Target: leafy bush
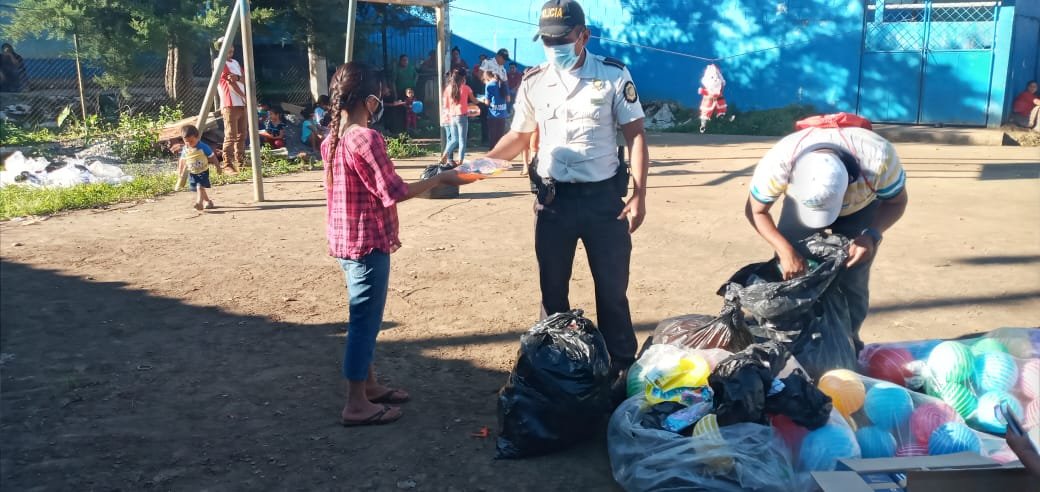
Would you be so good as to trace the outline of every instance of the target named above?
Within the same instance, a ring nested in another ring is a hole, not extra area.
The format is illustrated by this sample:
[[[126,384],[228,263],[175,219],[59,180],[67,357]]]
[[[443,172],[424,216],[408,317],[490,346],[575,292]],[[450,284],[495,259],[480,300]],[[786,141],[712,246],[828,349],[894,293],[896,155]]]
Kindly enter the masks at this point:
[[[721,119],[714,119],[709,122],[706,133],[713,134],[747,135],[764,136],[780,136],[788,134],[794,131],[794,123],[801,119],[818,113],[814,107],[806,105],[792,105],[781,108],[757,111],[743,112],[731,105],[729,113]],[[694,133],[699,131],[700,121],[694,112],[692,122],[685,125],[681,125],[666,131],[685,133]]]
[[[386,139],[388,156],[395,159],[400,158],[421,157],[429,154],[429,150],[412,142],[410,137],[406,133],[402,133],[396,137],[390,137]]]
[[[128,161],[148,159],[161,156],[161,150],[158,144],[159,131],[166,125],[183,118],[183,112],[179,105],[173,109],[163,105],[160,109],[158,118],[153,119],[145,115],[136,115],[129,111],[121,112],[117,126],[113,129],[112,149],[121,158]]]
[[[56,141],[57,136],[46,128],[38,128],[30,130],[24,129],[14,123],[7,121],[0,121],[0,146],[26,146],[52,142]]]

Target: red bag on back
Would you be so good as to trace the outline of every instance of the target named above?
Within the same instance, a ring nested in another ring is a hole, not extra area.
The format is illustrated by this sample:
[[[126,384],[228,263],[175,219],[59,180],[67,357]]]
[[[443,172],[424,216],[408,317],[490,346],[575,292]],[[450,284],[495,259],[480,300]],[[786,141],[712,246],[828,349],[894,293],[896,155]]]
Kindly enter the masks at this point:
[[[795,130],[801,130],[812,127],[821,128],[833,128],[856,127],[872,130],[872,125],[869,120],[861,116],[850,113],[840,112],[832,114],[812,116],[800,120],[795,123]]]

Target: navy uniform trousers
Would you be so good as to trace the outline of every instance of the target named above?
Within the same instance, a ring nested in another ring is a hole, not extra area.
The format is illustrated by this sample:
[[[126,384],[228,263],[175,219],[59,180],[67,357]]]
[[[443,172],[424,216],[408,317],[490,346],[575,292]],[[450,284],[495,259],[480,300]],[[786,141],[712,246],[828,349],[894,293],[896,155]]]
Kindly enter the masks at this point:
[[[555,182],[556,192],[554,200],[537,213],[535,237],[536,256],[538,260],[543,316],[570,310],[569,287],[578,239],[583,243],[594,282],[597,316],[597,325],[604,337],[612,360],[612,375],[625,370],[635,361],[637,342],[633,329],[627,293],[632,246],[628,220],[617,220],[625,205],[612,178],[602,182],[575,184]]]

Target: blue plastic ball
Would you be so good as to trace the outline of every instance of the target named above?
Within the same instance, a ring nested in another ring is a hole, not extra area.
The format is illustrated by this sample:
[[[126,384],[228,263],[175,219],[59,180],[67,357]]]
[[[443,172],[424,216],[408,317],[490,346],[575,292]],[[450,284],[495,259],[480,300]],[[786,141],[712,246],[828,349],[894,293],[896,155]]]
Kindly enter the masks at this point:
[[[941,340],[925,340],[923,341],[915,342],[908,345],[907,349],[911,354],[915,360],[926,360],[934,348],[941,343]]]
[[[930,455],[940,455],[949,454],[966,451],[980,452],[981,446],[981,441],[974,431],[965,425],[959,422],[949,422],[940,426],[934,430],[929,440],[928,450]]]
[[[911,396],[905,388],[886,382],[879,382],[867,391],[864,406],[864,412],[873,424],[883,429],[890,430],[898,428],[907,422],[913,411],[913,404]]]
[[[1022,404],[1012,395],[1004,391],[993,391],[984,394],[979,398],[976,416],[977,421],[980,428],[985,431],[997,434],[1002,434],[1006,431],[1007,423],[998,408],[1003,402],[1007,402],[1011,409],[1020,420],[1024,414]]]
[[[1008,391],[1014,387],[1018,379],[1018,367],[1013,357],[1005,352],[992,351],[976,356],[974,366],[974,374],[976,385],[982,392],[999,391]]]
[[[875,426],[865,426],[856,431],[857,441],[860,447],[863,458],[876,458],[891,457],[895,456],[897,445],[895,437],[888,431]]]
[[[808,471],[827,471],[834,470],[839,459],[854,458],[860,457],[860,450],[855,438],[850,429],[831,424],[827,424],[807,434],[802,443],[799,453],[799,465],[801,470]]]
[[[412,111],[416,114],[420,114],[424,111],[424,106],[422,102],[420,101],[414,101],[412,104]]]

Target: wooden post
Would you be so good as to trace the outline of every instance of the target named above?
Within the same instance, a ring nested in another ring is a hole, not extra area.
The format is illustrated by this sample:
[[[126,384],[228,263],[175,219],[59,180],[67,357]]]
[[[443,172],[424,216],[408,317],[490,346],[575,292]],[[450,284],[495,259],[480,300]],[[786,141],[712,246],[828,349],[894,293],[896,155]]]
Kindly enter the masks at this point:
[[[344,63],[349,63],[353,58],[354,39],[356,32],[356,26],[357,6],[358,0],[348,0],[347,26]]]
[[[75,55],[75,60],[79,93],[80,97],[82,120],[85,126],[86,123],[87,115],[85,101],[85,94],[83,78],[80,59],[80,55],[78,38],[78,34],[74,31],[73,36],[73,40]]]
[[[240,9],[244,73],[246,92],[246,111],[249,128],[250,148],[250,157],[252,165],[255,201],[260,202],[264,201],[262,166],[260,154],[262,144],[258,131],[258,120],[253,42],[251,28],[251,20],[249,0],[239,0]]]
[[[241,20],[240,13],[242,0],[237,0],[231,12],[231,17],[229,21],[217,59],[214,63],[213,70],[196,123],[196,127],[203,133],[209,114],[211,105],[216,105],[216,92],[219,86],[219,78],[228,57],[230,46],[233,46],[235,33],[237,32]]]
[[[308,45],[308,54],[310,86],[312,97],[312,102],[317,100],[320,95],[329,95],[328,81],[327,62],[325,57],[319,55],[314,51],[313,46]]]
[[[445,58],[447,53],[449,41],[448,36],[448,9],[446,4],[443,4],[435,8],[436,13],[437,33],[438,46],[437,51],[437,65],[438,69],[437,78],[437,96],[436,113],[438,118],[438,122],[443,121],[441,98],[444,93],[444,75],[446,72]],[[441,132],[441,149],[446,145],[446,136],[442,127]]]

